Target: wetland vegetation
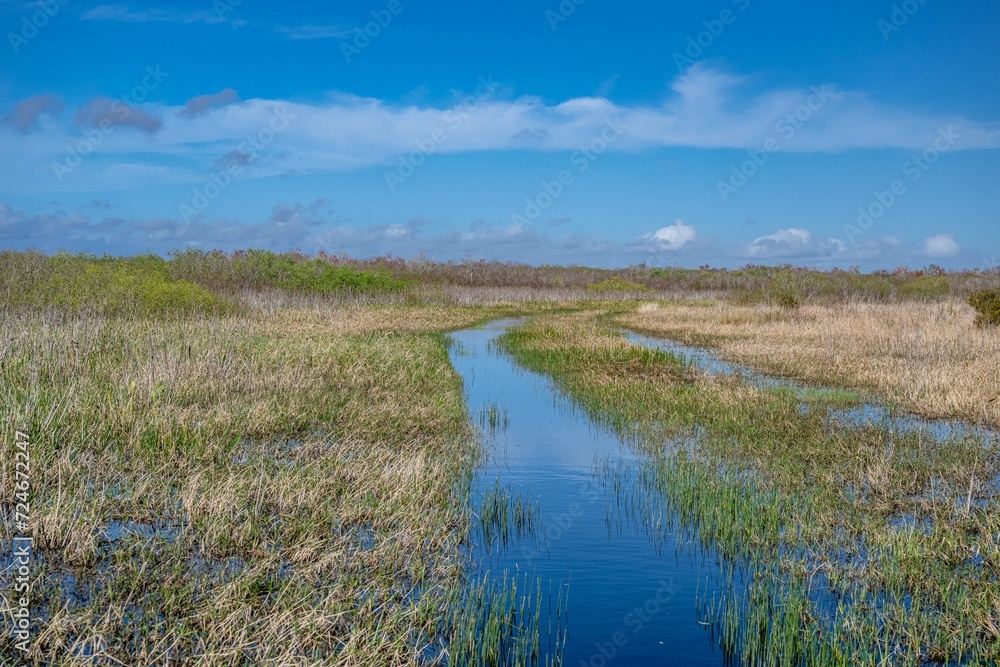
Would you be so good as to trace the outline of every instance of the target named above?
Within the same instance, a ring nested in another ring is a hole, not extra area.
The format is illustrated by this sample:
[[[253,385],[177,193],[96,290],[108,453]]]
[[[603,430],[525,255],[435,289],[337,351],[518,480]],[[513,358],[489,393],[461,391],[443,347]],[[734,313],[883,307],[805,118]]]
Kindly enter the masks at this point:
[[[503,403],[469,407],[447,334],[505,317],[529,316],[496,339],[508,361],[548,381],[578,412],[628,445],[629,457],[598,459],[592,476],[653,544],[681,531],[723,563],[715,585],[691,611],[693,633],[726,657],[752,664],[995,664],[1000,658],[1000,515],[997,506],[1000,441],[986,434],[893,429],[882,420],[843,422],[830,417],[876,400],[894,416],[911,412],[1000,428],[1000,330],[987,321],[1000,272],[898,271],[881,275],[771,267],[734,270],[629,268],[617,271],[475,262],[455,263],[186,251],[166,259],[0,253],[0,433],[8,450],[18,430],[31,435],[32,643],[29,665],[557,664],[581,599],[554,594],[531,571],[487,572],[475,561],[483,542],[497,545],[546,528],[553,510],[533,492],[477,477],[510,419]],[[711,348],[727,360],[800,381],[798,385],[760,386],[740,376],[708,373],[687,358],[630,341],[626,329]],[[0,558],[11,554],[15,489],[13,457],[5,455],[0,494],[5,515]],[[10,618],[13,592],[4,578],[3,615]],[[21,658],[4,642],[2,663]]]

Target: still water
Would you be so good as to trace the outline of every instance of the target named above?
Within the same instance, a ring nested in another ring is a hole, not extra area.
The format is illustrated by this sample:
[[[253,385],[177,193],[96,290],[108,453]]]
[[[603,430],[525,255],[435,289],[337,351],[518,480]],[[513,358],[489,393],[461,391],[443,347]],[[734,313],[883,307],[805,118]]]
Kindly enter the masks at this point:
[[[538,506],[540,520],[532,534],[512,537],[506,544],[486,544],[481,534],[473,550],[482,569],[501,579],[504,570],[541,579],[543,590],[568,594],[566,621],[568,628],[563,664],[571,666],[638,665],[724,665],[727,661],[711,636],[711,626],[698,621],[698,602],[712,596],[720,568],[717,556],[698,547],[689,536],[660,532],[652,541],[640,522],[620,521],[614,493],[607,491],[594,465],[626,465],[636,459],[613,434],[591,423],[585,415],[572,408],[547,379],[521,369],[491,344],[513,322],[507,321],[452,334],[451,360],[464,382],[471,415],[498,414],[491,453],[476,482],[479,497],[498,484]]]

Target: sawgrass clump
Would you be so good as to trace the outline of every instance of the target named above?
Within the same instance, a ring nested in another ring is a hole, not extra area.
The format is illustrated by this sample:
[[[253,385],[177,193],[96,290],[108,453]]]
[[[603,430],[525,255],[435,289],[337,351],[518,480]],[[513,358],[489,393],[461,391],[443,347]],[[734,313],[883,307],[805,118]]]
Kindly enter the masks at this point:
[[[829,410],[852,402],[847,394],[806,393],[755,387],[738,377],[704,375],[669,354],[645,355],[594,314],[540,318],[501,338],[503,346],[520,364],[549,375],[583,410],[636,444],[644,456],[636,487],[612,481],[609,486],[654,497],[669,518],[748,573],[749,579],[731,578],[722,598],[704,610],[706,623],[716,627],[724,648],[756,664],[911,664],[927,661],[993,665],[1000,655],[1000,588],[993,573],[1000,569],[1000,551],[993,537],[1000,528],[994,495],[1000,443],[969,435],[940,440],[927,433],[889,430],[885,425],[849,426],[830,421]],[[662,526],[662,514],[647,523]]]
[[[30,434],[32,470],[31,534],[35,541],[32,647],[26,664],[421,664],[446,662],[450,643],[463,641],[462,655],[470,654],[467,615],[509,645],[533,646],[531,618],[513,625],[493,616],[506,608],[493,597],[511,598],[492,586],[469,589],[467,546],[471,525],[471,478],[483,450],[465,406],[460,379],[451,367],[441,330],[473,324],[502,311],[487,308],[330,305],[267,311],[123,316],[24,308],[0,320],[0,438],[12,442],[15,429]],[[0,482],[4,513],[13,511],[14,477],[6,467]],[[11,553],[12,523],[6,521],[0,537],[1,553]],[[0,663],[22,661],[10,642],[0,647]],[[12,603],[4,588],[4,612]]]

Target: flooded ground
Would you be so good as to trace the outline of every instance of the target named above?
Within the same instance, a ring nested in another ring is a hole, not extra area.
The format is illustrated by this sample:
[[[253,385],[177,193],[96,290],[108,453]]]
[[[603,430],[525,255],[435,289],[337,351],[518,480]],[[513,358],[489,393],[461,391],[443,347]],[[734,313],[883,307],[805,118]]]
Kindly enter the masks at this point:
[[[563,655],[565,665],[648,664],[720,665],[727,661],[710,636],[711,627],[699,622],[696,609],[720,571],[717,557],[702,551],[684,533],[651,535],[624,510],[601,470],[612,464],[635,460],[632,454],[614,437],[571,408],[546,379],[520,369],[490,344],[512,323],[499,321],[483,329],[453,333],[452,362],[464,380],[471,413],[493,434],[493,451],[477,482],[477,499],[495,500],[498,486],[524,504],[538,506],[534,530],[511,531],[505,546],[495,533],[488,544],[482,531],[474,552],[482,567],[501,577],[504,570],[541,577],[543,590],[568,592],[568,634]]]
[[[490,438],[493,448],[476,481],[475,503],[482,520],[472,553],[481,570],[500,580],[507,571],[538,580],[549,601],[541,609],[565,608],[558,619],[542,622],[541,648],[556,656],[562,647],[565,665],[654,664],[701,665],[740,664],[740,654],[722,651],[723,644],[736,652],[741,642],[733,639],[740,617],[751,611],[743,594],[762,590],[745,564],[728,562],[679,521],[662,493],[667,478],[657,478],[657,467],[572,406],[548,378],[522,369],[497,347],[495,340],[516,322],[506,321],[452,335],[451,361],[464,380],[470,412]],[[997,432],[955,421],[929,420],[902,413],[859,392],[818,387],[726,362],[708,350],[680,345],[671,341],[626,333],[632,343],[671,353],[706,373],[736,375],[761,389],[796,392],[802,411],[821,410],[830,430],[872,427],[902,436],[915,434],[930,443],[966,437],[996,442]],[[852,596],[837,596],[821,571],[799,593],[816,611],[832,619],[842,613]],[[544,632],[553,625],[569,627],[567,635]],[[813,401],[823,391],[837,400]],[[776,597],[788,592],[763,589]],[[758,622],[768,624],[766,608]]]
[[[927,419],[911,414],[898,414],[877,400],[867,400],[859,394],[857,406],[846,409],[829,410],[829,420],[834,427],[846,428],[872,425],[884,428],[890,432],[908,433],[913,432],[922,433],[939,440],[970,436],[997,439],[1000,435],[996,430],[970,425],[960,420]],[[750,367],[726,361],[708,349],[684,345],[668,339],[647,336],[625,331],[628,340],[638,345],[667,352],[712,375],[722,374],[739,376],[747,382],[762,389],[777,389],[784,388],[802,392],[819,390],[823,388],[786,377],[767,375]]]

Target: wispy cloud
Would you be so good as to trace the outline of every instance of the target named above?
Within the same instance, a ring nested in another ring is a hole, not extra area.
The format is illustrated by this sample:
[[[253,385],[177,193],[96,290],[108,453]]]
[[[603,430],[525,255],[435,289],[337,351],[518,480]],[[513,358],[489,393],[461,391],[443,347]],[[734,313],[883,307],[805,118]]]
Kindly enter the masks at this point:
[[[309,40],[333,38],[343,39],[352,35],[352,30],[350,26],[339,24],[328,25],[312,24],[305,24],[294,26],[275,26],[275,32],[291,40]]]
[[[195,24],[199,23],[210,24],[225,23],[225,19],[217,12],[205,10],[186,10],[155,8],[148,8],[134,9],[124,4],[108,4],[97,6],[82,13],[80,19],[92,21],[114,21],[128,23],[146,23],[157,22],[187,24]]]
[[[606,150],[629,152],[667,147],[758,149],[775,133],[775,124],[817,93],[812,89],[779,89],[747,92],[748,80],[728,72],[696,66],[673,82],[673,93],[656,106],[626,106],[598,97],[576,98],[552,105],[534,97],[505,98],[500,93],[469,108],[458,95],[453,106],[404,105],[339,93],[318,104],[254,98],[227,107],[225,115],[201,112],[237,100],[234,90],[190,99],[182,106],[137,106],[129,122],[150,134],[161,117],[162,126],[153,138],[122,135],[101,146],[103,160],[92,160],[87,169],[107,169],[108,173],[94,172],[92,177],[107,183],[116,160],[126,164],[161,160],[177,171],[174,180],[199,176],[224,154],[267,127],[277,108],[295,118],[278,138],[267,168],[254,171],[255,176],[357,169],[390,164],[402,154],[412,152],[415,141],[444,133],[448,140],[435,147],[438,154],[519,150],[573,152],[599,138],[609,122],[620,124],[625,130]],[[827,99],[820,113],[782,145],[783,151],[818,152],[879,148],[922,149],[946,126],[961,137],[952,151],[1000,147],[1000,122],[978,122],[959,116],[930,115],[919,111],[885,107],[861,94],[826,86],[822,93]],[[72,128],[46,125],[45,131],[5,138],[12,154],[55,159],[75,134]],[[16,181],[22,172],[0,165],[0,179]],[[767,239],[761,240],[759,252],[770,252]]]
[[[79,108],[74,115],[73,120],[74,124],[81,128],[124,127],[134,128],[149,134],[154,133],[162,127],[163,123],[162,119],[148,112],[136,107],[131,106],[121,101],[106,97],[98,97]]]
[[[61,96],[53,94],[42,94],[40,95],[33,95],[17,103],[10,112],[0,118],[0,123],[12,127],[20,134],[25,134],[37,127],[40,116],[45,113],[56,113],[65,107]]]
[[[239,94],[234,89],[226,87],[218,93],[196,96],[187,100],[183,109],[182,114],[189,118],[194,118],[213,109],[223,107],[240,102]]]
[[[185,10],[173,8],[149,7],[136,8],[125,4],[103,4],[81,12],[80,20],[116,22],[135,24],[152,23],[169,23],[185,25],[200,24],[214,25],[227,23],[239,27],[252,25],[264,30],[269,30],[281,37],[291,40],[311,40],[333,38],[343,39],[352,35],[352,27],[345,24],[325,24],[309,23],[297,25],[273,25],[269,27],[260,23],[226,16],[229,11]]]

